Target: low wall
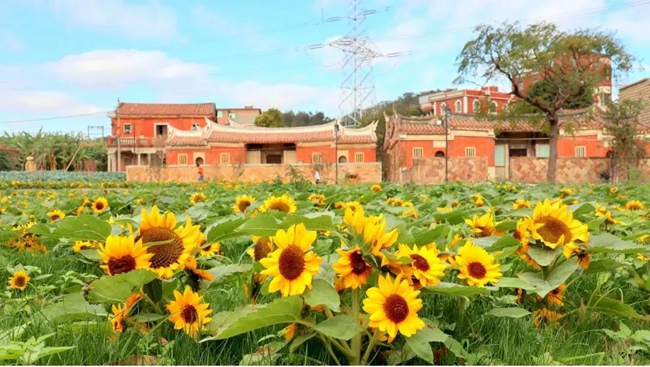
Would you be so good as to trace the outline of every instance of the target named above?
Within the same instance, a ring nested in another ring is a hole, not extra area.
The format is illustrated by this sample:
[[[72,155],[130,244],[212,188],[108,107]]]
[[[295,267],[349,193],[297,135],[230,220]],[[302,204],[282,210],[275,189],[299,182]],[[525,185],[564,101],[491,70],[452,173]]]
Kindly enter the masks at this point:
[[[592,183],[603,182],[600,176],[601,172],[609,172],[610,158],[557,158],[556,182],[560,184],[573,183]],[[549,160],[545,158],[521,157],[514,157],[510,159],[510,169],[511,181],[515,182],[530,183],[539,183],[546,182],[546,178]]]
[[[403,171],[402,178],[403,183],[408,182],[416,184],[426,184],[441,183],[445,181],[445,157],[435,157],[433,158],[419,158],[413,159],[413,167]],[[470,183],[486,181],[488,176],[488,166],[487,158],[483,157],[475,158],[460,158],[450,157],[448,164],[448,176],[450,181],[457,180]]]
[[[302,175],[307,179],[313,181],[315,166],[310,164],[281,165],[269,164],[262,164],[258,165],[225,165],[213,166],[207,165],[203,166],[205,180],[218,180],[248,182],[258,182],[267,181],[279,178],[286,182],[291,180],[292,175]],[[193,182],[198,180],[197,166],[169,166],[161,167],[139,166],[127,166],[127,181],[156,182],[172,181]],[[376,183],[381,182],[381,163],[373,162],[371,163],[347,163],[338,165],[339,182],[344,182],[347,178],[357,176],[357,182]],[[336,168],[334,164],[319,165],[321,177],[325,183],[334,183]]]

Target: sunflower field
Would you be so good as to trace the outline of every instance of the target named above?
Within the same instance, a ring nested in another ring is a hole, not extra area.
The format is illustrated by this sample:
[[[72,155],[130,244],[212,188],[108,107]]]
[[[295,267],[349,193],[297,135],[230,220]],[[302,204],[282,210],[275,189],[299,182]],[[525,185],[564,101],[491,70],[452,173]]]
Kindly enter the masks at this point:
[[[117,181],[26,182],[16,180],[0,182],[0,280],[6,285],[0,297],[0,361],[7,364],[100,365],[276,365],[495,364],[540,365],[571,364],[579,365],[650,364],[650,265],[649,187],[645,186],[570,185],[562,186],[493,183],[426,186],[368,185],[336,186],[274,183],[250,184],[221,182],[145,184]]]

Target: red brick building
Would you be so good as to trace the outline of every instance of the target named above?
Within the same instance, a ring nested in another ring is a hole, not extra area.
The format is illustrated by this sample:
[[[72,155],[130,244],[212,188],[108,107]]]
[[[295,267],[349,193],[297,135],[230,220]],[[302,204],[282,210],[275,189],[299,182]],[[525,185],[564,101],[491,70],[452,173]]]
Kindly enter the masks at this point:
[[[402,172],[414,166],[414,160],[438,157],[442,158],[447,155],[451,158],[481,158],[487,161],[487,177],[483,179],[510,179],[509,157],[528,157],[549,158],[549,137],[532,123],[512,123],[489,121],[465,114],[452,114],[448,119],[449,128],[446,132],[444,121],[434,117],[415,117],[393,116],[387,117],[386,130],[383,151],[385,170],[388,175],[388,180],[398,182],[402,180]],[[603,121],[596,113],[589,119],[583,110],[564,115],[561,120],[575,119],[579,127],[570,134],[561,129],[557,152],[559,158],[582,157],[606,157],[608,150],[608,144],[603,133]],[[448,140],[446,149],[445,136]]]
[[[498,86],[487,86],[477,90],[465,89],[440,92],[421,95],[419,98],[420,108],[423,113],[435,116],[444,116],[444,108],[449,108],[452,114],[476,114],[480,112],[486,112],[497,113],[502,111],[505,106],[515,100],[515,97],[508,93],[500,92]]]
[[[321,164],[338,163],[376,162],[376,123],[360,129],[347,128],[339,125],[339,131],[335,133],[336,122],[315,126],[287,128],[265,128],[253,126],[254,119],[262,112],[249,106],[244,108],[216,109],[214,103],[192,104],[143,104],[121,103],[111,118],[112,134],[108,141],[108,151],[109,171],[124,171],[128,165],[146,166],[157,163],[169,166],[218,165],[275,164]],[[117,155],[118,148],[120,152],[119,166]]]

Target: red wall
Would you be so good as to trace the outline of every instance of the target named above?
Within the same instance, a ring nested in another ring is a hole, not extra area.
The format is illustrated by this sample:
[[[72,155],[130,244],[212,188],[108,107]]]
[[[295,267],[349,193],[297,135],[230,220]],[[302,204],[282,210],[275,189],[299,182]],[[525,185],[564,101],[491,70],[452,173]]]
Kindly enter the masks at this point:
[[[558,140],[558,157],[563,158],[568,158],[575,157],[575,148],[579,146],[584,146],[586,149],[586,157],[605,157],[608,149],[604,147],[604,141],[597,141],[597,136],[591,136],[561,137]]]
[[[488,166],[494,166],[494,150],[495,142],[493,138],[487,137],[476,137],[454,136],[454,140],[449,140],[449,157],[466,157],[465,147],[476,147],[476,157],[484,157],[488,159]],[[437,151],[445,152],[445,147],[434,148],[431,140],[419,140],[417,141],[399,141],[395,148],[403,159],[400,158],[400,166],[410,168],[413,164],[413,148],[419,147],[423,149],[423,158],[429,158],[434,157]]]
[[[199,124],[200,128],[202,128],[206,125],[205,118],[201,117],[195,117],[193,118],[120,118],[120,126],[121,134],[118,135],[123,138],[136,137],[144,136],[145,137],[150,138],[154,137],[155,130],[154,126],[157,124],[167,124],[175,128],[185,130],[191,130],[192,124]],[[117,118],[112,120],[112,136],[118,136]],[[124,131],[124,124],[131,124],[131,133],[127,135]]]

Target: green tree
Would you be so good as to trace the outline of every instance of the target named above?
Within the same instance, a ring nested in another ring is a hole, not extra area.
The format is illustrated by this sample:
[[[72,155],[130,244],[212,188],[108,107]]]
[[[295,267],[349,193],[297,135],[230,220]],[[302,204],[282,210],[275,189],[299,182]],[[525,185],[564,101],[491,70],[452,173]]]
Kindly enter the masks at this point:
[[[620,170],[621,175],[625,177],[629,180],[632,169],[638,165],[640,159],[645,158],[646,152],[645,147],[647,143],[640,128],[639,115],[643,107],[642,103],[638,101],[622,100],[624,101],[611,103],[608,107],[605,116],[606,118],[605,131],[610,136],[609,140],[611,149],[614,153],[614,157]]]
[[[512,87],[511,94],[519,98],[518,102],[501,115],[506,118],[541,122],[549,134],[550,148],[547,182],[555,183],[557,161],[557,142],[561,125],[561,111],[567,107],[567,101],[576,101],[587,91],[593,91],[601,81],[610,76],[612,71],[625,72],[632,68],[634,60],[633,56],[626,52],[624,47],[612,34],[593,29],[580,30],[569,33],[558,30],[555,25],[543,22],[522,28],[519,23],[505,23],[499,27],[484,25],[476,27],[476,38],[466,43],[458,58],[459,65],[457,83],[462,83],[470,76],[480,76],[487,81],[498,78],[505,78]],[[537,75],[545,83],[537,88],[521,88],[517,83],[529,75]]]
[[[284,121],[284,117],[280,110],[275,108],[271,108],[258,116],[257,116],[254,122],[255,126],[264,127],[285,127]]]

